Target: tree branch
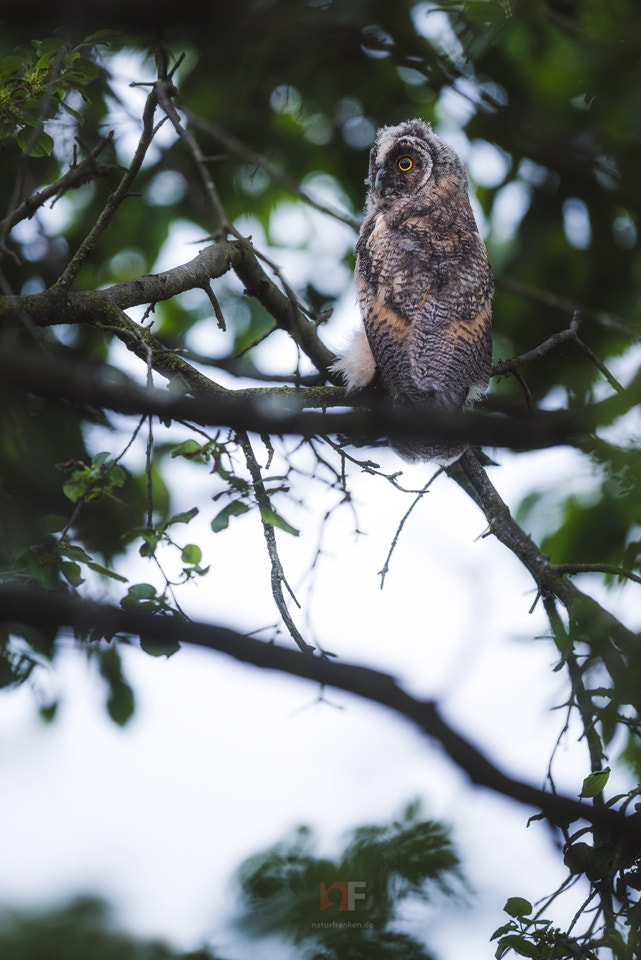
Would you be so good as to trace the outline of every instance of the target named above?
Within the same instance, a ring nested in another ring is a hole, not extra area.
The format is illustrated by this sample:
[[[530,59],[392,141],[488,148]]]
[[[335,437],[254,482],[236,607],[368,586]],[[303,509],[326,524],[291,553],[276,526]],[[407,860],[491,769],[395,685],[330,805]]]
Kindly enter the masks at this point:
[[[593,308],[569,299],[523,283],[511,277],[503,275],[496,275],[494,279],[497,286],[515,295],[544,305],[565,314],[573,314],[578,311],[583,318],[591,320],[605,329],[611,330],[626,336],[638,337],[638,331],[627,321],[623,317]]]
[[[571,639],[587,642],[594,654],[601,657],[606,668],[615,682],[624,677],[626,669],[624,655],[637,650],[639,637],[591,597],[579,590],[563,573],[563,567],[557,567],[541,551],[515,521],[475,455],[467,450],[455,466],[447,471],[467,491],[466,483],[462,481],[461,472],[474,492],[474,499],[484,512],[491,531],[521,562],[531,574],[541,596],[557,596],[570,615]]]
[[[210,120],[205,120],[188,110],[183,110],[190,123],[249,165],[257,167],[265,171],[273,182],[278,183],[313,208],[338,220],[358,231],[360,227],[360,221],[349,215],[317,202],[292,178],[287,173],[264,156],[249,148],[234,136]]]
[[[456,765],[476,784],[540,810],[553,823],[565,823],[581,818],[608,829],[641,845],[641,826],[637,815],[629,816],[541,790],[507,775],[486,758],[474,745],[452,729],[442,717],[435,702],[415,699],[404,691],[390,675],[359,665],[338,662],[318,655],[314,656],[251,638],[224,627],[170,617],[81,600],[69,594],[0,585],[0,621],[16,628],[19,624],[45,629],[71,627],[80,636],[99,630],[102,636],[127,635],[162,643],[184,642],[226,654],[237,660],[266,669],[272,669],[334,687],[389,708],[412,722],[428,737],[437,741]]]
[[[313,653],[314,648],[305,641],[297,627],[288,609],[283,592],[283,584],[298,606],[298,602],[286,578],[279,556],[274,527],[270,520],[270,516],[273,512],[270,500],[265,487],[260,467],[254,453],[246,431],[241,431],[236,437],[243,452],[252,481],[254,491],[260,512],[263,531],[271,566],[271,575],[270,579],[273,598],[290,635],[301,651],[307,654]]]
[[[151,274],[121,282],[105,289],[90,291],[66,290],[59,284],[41,293],[4,297],[0,297],[0,323],[4,325],[23,325],[26,318],[37,326],[78,323],[96,325],[106,317],[114,319],[113,307],[123,310],[136,306],[161,302],[188,290],[207,287],[210,280],[221,276],[233,269],[245,286],[247,294],[256,297],[274,318],[279,328],[286,330],[326,378],[337,382],[336,377],[326,372],[337,357],[319,339],[317,330],[318,324],[309,320],[298,306],[294,298],[287,295],[265,273],[249,240],[237,239],[208,245],[191,261],[157,274]],[[130,321],[132,329],[141,329]]]
[[[222,237],[225,232],[229,230],[230,225],[217,190],[207,168],[205,159],[196,140],[188,130],[184,127],[172,98],[177,91],[170,81],[163,79],[158,83],[157,88],[159,102],[173,126],[176,132],[186,145],[198,170],[215,219],[212,235]]]
[[[58,357],[54,366],[47,358],[27,352],[8,352],[0,357],[3,384],[13,384],[37,395],[83,403],[129,415],[155,414],[162,418],[275,435],[295,434],[308,438],[329,433],[347,436],[351,442],[364,442],[393,437],[467,441],[474,444],[523,450],[578,443],[592,425],[586,415],[580,418],[560,413],[554,419],[544,416],[525,420],[475,412],[460,414],[391,405],[387,398],[368,395],[352,401],[352,409],[328,412],[324,409],[334,406],[344,407],[348,402],[343,389],[334,387],[297,389],[289,387],[259,387],[234,391],[225,389],[196,370],[179,357],[161,349],[153,355],[153,368],[170,377],[181,377],[194,396],[186,396],[165,390],[143,388],[119,373],[117,380],[91,365],[70,364]],[[148,330],[121,322],[112,328],[117,335],[130,339],[129,347],[146,361],[148,350],[157,348]],[[304,407],[321,407],[326,412],[317,412]]]
[[[59,197],[68,190],[78,188],[98,176],[103,176],[108,172],[117,168],[112,165],[101,164],[95,163],[98,157],[113,140],[113,131],[111,131],[92,149],[88,156],[79,163],[74,162],[66,172],[53,183],[45,187],[40,191],[33,194],[20,204],[11,214],[0,221],[0,237],[4,237],[15,225],[23,220],[32,218],[40,207],[53,197]]]
[[[143,112],[143,130],[131,164],[124,174],[118,186],[108,199],[92,230],[85,238],[58,280],[58,286],[62,289],[70,288],[80,270],[101,236],[107,228],[120,204],[127,198],[132,184],[139,170],[156,131],[153,120],[157,102],[157,94],[155,88],[148,95]]]

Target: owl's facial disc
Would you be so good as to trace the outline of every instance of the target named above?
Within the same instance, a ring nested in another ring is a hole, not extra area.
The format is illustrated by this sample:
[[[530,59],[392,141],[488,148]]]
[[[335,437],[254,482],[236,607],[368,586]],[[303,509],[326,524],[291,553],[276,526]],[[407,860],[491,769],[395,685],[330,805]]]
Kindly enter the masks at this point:
[[[400,197],[415,194],[425,186],[431,176],[433,165],[431,154],[426,144],[418,138],[407,136],[396,141],[393,148],[386,153],[376,171],[373,187],[379,197],[395,196]]]

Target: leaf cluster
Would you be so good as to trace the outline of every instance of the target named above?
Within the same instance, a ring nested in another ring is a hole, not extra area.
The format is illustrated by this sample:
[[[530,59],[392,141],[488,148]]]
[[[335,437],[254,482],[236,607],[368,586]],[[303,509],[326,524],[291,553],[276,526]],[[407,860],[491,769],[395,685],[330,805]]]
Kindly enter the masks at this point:
[[[414,802],[408,805],[399,819],[390,823],[360,827],[353,832],[341,854],[335,859],[315,856],[315,839],[309,828],[301,826],[293,837],[249,858],[239,869],[238,877],[242,898],[242,912],[237,922],[255,936],[277,934],[299,945],[306,955],[331,960],[346,956],[363,959],[400,957],[404,960],[428,960],[429,955],[420,941],[397,929],[404,902],[413,899],[431,902],[436,891],[451,895],[462,886],[459,863],[446,830],[440,823],[422,819],[419,803]],[[336,881],[359,884],[359,895],[351,909],[337,888],[331,889]]]
[[[50,156],[54,147],[54,138],[43,128],[44,122],[55,118],[62,109],[78,122],[82,122],[82,115],[66,100],[74,93],[79,94],[85,102],[90,102],[85,89],[99,76],[95,60],[82,54],[89,53],[96,44],[104,43],[108,31],[99,31],[75,47],[62,35],[40,40],[32,40],[31,44],[18,47],[12,54],[0,58],[0,139],[7,141],[15,138],[18,147],[31,157]]]

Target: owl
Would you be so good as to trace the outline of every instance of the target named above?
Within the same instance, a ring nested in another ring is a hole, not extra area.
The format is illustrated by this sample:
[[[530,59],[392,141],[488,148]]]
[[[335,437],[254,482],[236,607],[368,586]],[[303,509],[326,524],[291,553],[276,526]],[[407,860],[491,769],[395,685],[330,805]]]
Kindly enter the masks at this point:
[[[370,153],[366,215],[356,247],[355,281],[363,323],[336,366],[350,392],[364,387],[379,374],[392,397],[400,404],[420,405],[426,411],[460,411],[465,403],[479,398],[488,389],[492,362],[491,303],[493,284],[485,245],[479,234],[469,200],[467,175],[458,155],[421,120],[381,128]],[[434,460],[442,464],[453,463],[465,449],[465,443],[434,443],[415,439],[395,441],[393,445],[400,455],[409,461]]]

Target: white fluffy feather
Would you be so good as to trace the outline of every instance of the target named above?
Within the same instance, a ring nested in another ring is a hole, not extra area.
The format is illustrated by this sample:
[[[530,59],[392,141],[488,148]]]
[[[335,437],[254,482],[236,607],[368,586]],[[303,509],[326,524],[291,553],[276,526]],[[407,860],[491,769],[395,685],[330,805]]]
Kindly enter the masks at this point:
[[[376,368],[376,364],[370,348],[364,328],[360,327],[353,331],[340,357],[331,367],[332,372],[340,373],[345,383],[348,394],[361,389],[370,383],[374,376]]]

